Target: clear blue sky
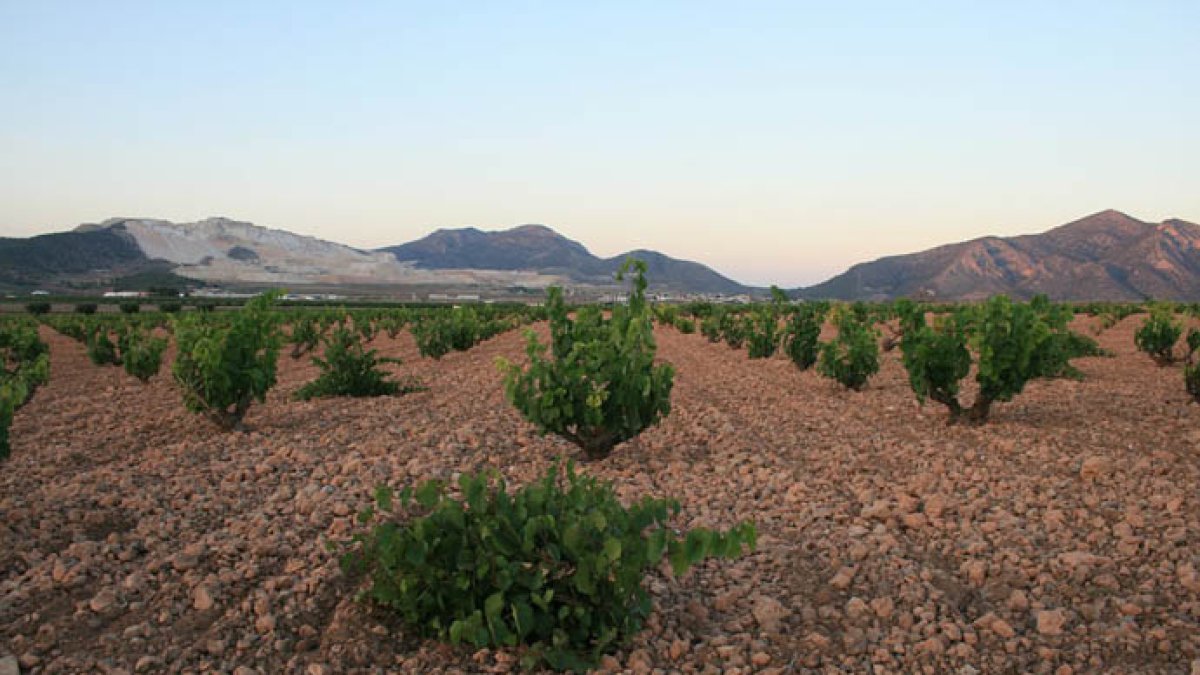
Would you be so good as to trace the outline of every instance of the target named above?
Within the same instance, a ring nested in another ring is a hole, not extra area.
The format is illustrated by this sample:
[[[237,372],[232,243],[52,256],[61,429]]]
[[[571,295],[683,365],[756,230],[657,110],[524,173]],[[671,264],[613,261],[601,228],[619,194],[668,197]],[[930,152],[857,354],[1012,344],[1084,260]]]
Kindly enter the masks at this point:
[[[1033,233],[1110,206],[1146,220],[1200,218],[1200,2],[538,2],[156,2],[0,0],[0,235],[23,236],[119,215],[191,220],[218,214],[365,247],[401,243],[440,227],[502,228],[529,222],[546,223],[603,255],[641,246],[703,261],[742,281],[791,285],[816,282],[858,261],[986,234]]]

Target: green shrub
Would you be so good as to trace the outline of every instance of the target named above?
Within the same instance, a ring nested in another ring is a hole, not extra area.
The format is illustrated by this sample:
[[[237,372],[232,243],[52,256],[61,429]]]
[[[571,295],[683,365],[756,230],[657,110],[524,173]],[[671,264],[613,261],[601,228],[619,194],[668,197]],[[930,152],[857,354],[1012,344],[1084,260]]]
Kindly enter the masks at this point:
[[[674,371],[669,364],[654,365],[656,350],[651,313],[645,301],[645,263],[631,259],[622,266],[619,279],[632,267],[636,272],[628,304],[613,307],[611,319],[605,319],[596,305],[580,308],[574,321],[569,318],[560,288],[550,289],[547,305],[550,314],[551,356],[531,331],[527,335],[528,368],[523,368],[501,359],[499,365],[504,374],[506,395],[526,419],[538,426],[542,432],[553,432],[580,446],[590,459],[606,456],[616,444],[634,437],[669,413]]]
[[[693,318],[687,317],[681,317],[677,319],[675,324],[678,330],[683,334],[694,334],[696,331],[696,322]]]
[[[1070,358],[1091,357],[1114,357],[1113,352],[1100,347],[1098,341],[1091,337],[1077,333],[1073,331],[1067,331],[1065,335],[1065,348]]]
[[[819,353],[819,338],[824,317],[824,308],[816,305],[806,304],[797,308],[783,329],[783,348],[789,358],[800,370],[806,370],[816,364]]]
[[[1149,316],[1135,333],[1135,344],[1139,350],[1149,355],[1161,366],[1166,366],[1174,362],[1173,348],[1182,333],[1182,325],[1174,319],[1171,304],[1159,303],[1151,307]]]
[[[384,330],[389,338],[393,339],[397,338],[400,332],[408,323],[406,314],[402,313],[391,313],[380,318],[379,323],[380,329]]]
[[[174,330],[178,351],[173,368],[174,379],[181,385],[186,409],[205,416],[224,430],[240,428],[242,420],[253,400],[264,401],[267,392],[276,382],[276,361],[281,341],[277,315],[270,310],[279,294],[274,292],[256,297],[222,322],[199,313],[177,317]]]
[[[779,343],[778,317],[774,308],[765,306],[756,308],[747,319],[746,341],[748,354],[750,359],[768,358],[774,355]]]
[[[25,305],[26,311],[30,314],[40,316],[49,313],[51,310],[51,304],[48,302],[30,302]]]
[[[10,455],[10,428],[15,412],[29,400],[37,388],[49,380],[49,346],[39,338],[36,326],[22,323],[0,324],[0,460]]]
[[[1046,344],[1039,348],[1039,359],[1044,363],[1036,365],[1037,377],[1051,378],[1064,377],[1075,379],[1082,379],[1082,373],[1069,362],[1074,358],[1092,356],[1112,356],[1111,352],[1102,349],[1095,339],[1071,331],[1068,326],[1073,316],[1073,310],[1070,306],[1060,303],[1052,303],[1043,295],[1038,295],[1031,300],[1028,305],[1049,330],[1050,334]]]
[[[93,315],[97,310],[97,305],[94,303],[79,303],[74,306],[74,311],[77,313],[87,315]]]
[[[10,439],[10,429],[15,412],[20,403],[24,401],[27,395],[25,386],[22,382],[4,379],[0,381],[0,460],[6,459],[11,454]]]
[[[88,334],[85,341],[87,357],[94,365],[121,365],[121,360],[118,353],[116,344],[111,339],[107,326],[102,323],[93,327]]]
[[[936,317],[933,326],[927,326],[924,309],[910,305],[901,307],[902,333],[901,348],[903,364],[908,374],[910,384],[920,403],[929,398],[948,407],[953,421],[964,413],[958,399],[960,381],[968,375],[971,364],[971,355],[968,349],[967,316],[962,312]]]
[[[992,403],[1008,401],[1021,392],[1029,381],[1036,378],[1056,377],[1071,373],[1069,361],[1072,357],[1070,331],[1066,328],[1071,312],[1066,308],[1053,308],[1042,298],[1026,303],[1014,303],[1005,296],[995,296],[980,306],[960,309],[950,316],[940,317],[932,328],[926,325],[923,311],[907,313],[903,318],[903,338],[901,346],[911,385],[919,400],[930,398],[948,407],[951,422],[962,419],[979,423],[987,420]],[[972,353],[976,362],[979,391],[971,407],[963,407],[958,399],[959,383],[970,370]]]
[[[722,314],[714,312],[704,317],[701,321],[700,329],[701,333],[709,342],[715,343],[722,341]]]
[[[121,334],[119,341],[120,351],[119,359],[123,365],[125,372],[142,382],[146,382],[160,371],[164,352],[167,346],[167,340],[152,335],[148,332],[134,327],[130,327]]]
[[[288,341],[292,346],[290,353],[291,358],[298,359],[315,348],[320,340],[322,330],[318,329],[317,320],[310,316],[298,317],[292,324]]]
[[[544,664],[559,670],[586,671],[641,630],[652,609],[651,597],[642,586],[645,576],[667,556],[677,575],[709,556],[732,558],[755,546],[755,526],[746,522],[722,533],[699,528],[678,535],[667,523],[679,510],[678,502],[646,498],[627,509],[619,502],[611,486],[576,473],[569,463],[564,473],[555,465],[539,480],[509,494],[503,479],[463,474],[457,482],[462,498],[447,497],[444,484],[435,480],[400,492],[397,500],[386,487],[376,491],[377,514],[372,508],[359,515],[362,523],[378,519],[371,530],[354,538],[362,544],[342,558],[347,571],[366,571],[371,583],[362,596],[394,611],[419,634],[481,648],[527,645],[522,664],[529,668]],[[407,520],[385,517],[399,511]]]
[[[158,303],[158,308],[160,312],[173,314],[182,311],[182,303],[175,301],[165,301]]]
[[[1188,393],[1196,402],[1200,403],[1200,330],[1189,329],[1186,339],[1188,351],[1184,370],[1185,388]]]
[[[658,305],[653,307],[654,317],[659,325],[670,326],[675,327],[676,322],[680,315],[680,308],[674,305]]]
[[[740,349],[745,341],[747,329],[746,322],[744,318],[741,314],[733,312],[726,312],[721,315],[721,335],[723,340],[733,349]]]
[[[861,390],[867,382],[879,369],[879,351],[876,331],[858,317],[857,312],[841,307],[835,317],[838,333],[834,339],[821,345],[818,367],[818,372],[822,375],[834,379],[846,387],[855,390]]]
[[[391,363],[400,364],[399,359],[377,357],[377,349],[366,350],[361,333],[353,330],[344,323],[340,323],[324,339],[324,358],[314,358],[313,362],[320,368],[321,374],[317,379],[303,386],[296,394],[298,399],[307,400],[316,397],[340,396],[364,397],[389,395],[417,390],[416,386],[388,380],[388,373],[379,368],[382,364]]]
[[[135,314],[140,312],[140,303],[136,302],[121,302],[119,305],[120,312],[124,314]]]
[[[377,333],[378,328],[374,322],[365,318],[355,318],[353,324],[355,329],[361,337],[363,342],[368,343],[374,339]]]
[[[511,327],[511,323],[496,317],[482,320],[474,309],[469,307],[461,307],[447,310],[438,310],[418,321],[412,327],[412,332],[417,343],[419,353],[423,356],[439,359],[451,351],[466,351],[482,341],[498,334]]]

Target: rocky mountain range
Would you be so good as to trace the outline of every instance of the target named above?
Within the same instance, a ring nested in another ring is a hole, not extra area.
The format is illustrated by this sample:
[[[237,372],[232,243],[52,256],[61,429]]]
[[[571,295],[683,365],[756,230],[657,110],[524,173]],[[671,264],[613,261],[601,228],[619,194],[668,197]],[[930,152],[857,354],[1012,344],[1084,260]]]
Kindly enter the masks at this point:
[[[872,300],[906,297],[954,300],[980,299],[1000,293],[1021,299],[1044,293],[1053,299],[1135,301],[1149,298],[1187,300],[1200,299],[1200,226],[1174,218],[1155,225],[1109,209],[1039,234],[1010,237],[985,237],[905,255],[887,257],[851,267],[848,271],[820,284],[794,291],[799,297]]]
[[[340,244],[224,218],[211,218],[191,223],[173,223],[165,220],[120,218],[79,226],[74,231],[35,236],[28,239],[0,238],[0,285],[16,289],[32,287],[78,287],[90,280],[119,278],[155,270],[211,284],[266,285],[376,288],[427,287],[470,289],[541,289],[553,285],[616,287],[614,276],[624,259],[632,255],[647,262],[653,290],[710,293],[744,293],[750,289],[698,263],[678,260],[654,251],[639,250],[605,259],[592,255],[584,246],[538,224],[489,233],[473,228],[437,231],[417,241],[369,252]]]
[[[391,253],[399,261],[430,270],[477,269],[512,271],[533,270],[541,274],[569,279],[573,282],[598,285],[610,284],[626,258],[635,257],[647,263],[649,279],[653,287],[700,293],[737,294],[749,292],[749,288],[722,275],[699,263],[675,259],[655,251],[638,249],[604,259],[593,255],[582,244],[569,239],[542,225],[525,225],[504,231],[486,232],[473,228],[439,230],[417,241],[379,250]]]
[[[646,260],[653,290],[718,294],[754,293],[761,290],[747,287],[699,263],[675,259],[655,251],[637,250],[607,258],[596,257],[583,245],[541,225],[525,225],[502,231],[485,231],[474,228],[442,229],[412,242],[370,251],[224,218],[211,218],[191,224],[148,219],[113,219],[64,232],[21,239],[0,237],[0,287],[18,290],[44,286],[66,288],[150,272],[165,273],[213,284],[349,287],[388,289],[412,287],[483,290],[520,289],[536,292],[552,284],[612,289],[616,272],[627,256]],[[1010,237],[990,236],[859,264],[824,283],[790,292],[794,297],[874,300],[908,297],[949,300],[977,299],[1000,293],[1023,299],[1043,292],[1054,299],[1093,300],[1200,299],[1200,226],[1177,219],[1151,224],[1110,209],[1039,234]]]

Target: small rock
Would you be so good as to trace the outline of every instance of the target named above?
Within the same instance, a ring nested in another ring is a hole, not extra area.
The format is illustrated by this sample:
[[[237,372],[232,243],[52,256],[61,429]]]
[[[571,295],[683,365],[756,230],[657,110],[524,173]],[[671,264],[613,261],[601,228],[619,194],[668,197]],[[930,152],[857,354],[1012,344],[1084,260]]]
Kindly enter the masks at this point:
[[[977,586],[982,586],[985,580],[987,572],[987,563],[980,561],[973,561],[965,564],[965,570],[968,578],[971,584]]]
[[[770,633],[778,632],[779,625],[790,613],[788,609],[776,599],[765,596],[757,596],[754,601],[752,613],[756,621],[763,630]]]
[[[939,638],[935,637],[931,637],[916,644],[915,648],[918,653],[938,656],[944,652],[945,646]]]
[[[202,585],[196,588],[193,594],[193,607],[199,611],[206,611],[210,609],[216,604],[213,596],[213,592],[208,586]]]
[[[89,602],[89,606],[92,611],[98,613],[105,613],[112,609],[117,603],[117,596],[114,590],[110,588],[105,588],[95,595]]]
[[[258,632],[262,634],[269,633],[275,629],[276,621],[273,615],[265,614],[257,618],[255,622],[255,627]]]
[[[1066,614],[1063,610],[1042,610],[1037,612],[1036,616],[1037,628],[1040,634],[1048,636],[1054,636],[1061,635],[1067,619]]]
[[[10,655],[0,658],[0,675],[20,675],[20,668],[16,657]]]
[[[939,519],[945,511],[946,505],[945,499],[940,495],[934,495],[926,498],[924,505],[924,512],[929,518]]]
[[[134,672],[147,672],[158,667],[161,663],[160,658],[150,655],[140,657],[135,665]]]
[[[1014,637],[1015,631],[1011,625],[1003,619],[997,618],[991,623],[990,628],[994,633],[1002,638],[1007,639]]]
[[[683,640],[674,640],[669,648],[669,655],[672,661],[678,661],[687,651],[688,647],[688,643]]]
[[[867,519],[887,520],[891,514],[891,507],[888,501],[880,499],[869,506],[862,509],[861,516]]]
[[[1111,471],[1111,464],[1106,458],[1099,456],[1090,456],[1082,462],[1079,474],[1081,479],[1089,482],[1107,476]]]
[[[719,595],[714,599],[713,604],[714,608],[720,612],[727,612],[735,605],[739,597],[738,591],[728,591]]]
[[[811,632],[806,636],[805,641],[809,646],[811,648],[818,651],[826,649],[830,644],[830,639],[821,633],[815,632]]]
[[[1017,611],[1023,611],[1029,608],[1029,602],[1024,590],[1016,589],[1010,595],[1007,604],[1010,609]]]
[[[868,614],[869,610],[867,603],[858,597],[853,597],[847,602],[846,609],[846,613],[848,617],[855,620],[863,618]]]
[[[1178,566],[1176,571],[1179,582],[1185,589],[1194,592],[1200,592],[1200,576],[1194,566],[1189,562]]]
[[[751,657],[751,663],[756,666],[760,667],[765,666],[771,662],[771,656],[765,652],[756,652]]]
[[[838,590],[846,590],[851,584],[856,573],[856,569],[852,567],[842,567],[829,582],[832,587]]]
[[[880,597],[872,600],[870,604],[872,609],[878,618],[887,618],[891,616],[894,610],[894,601],[889,597]]]
[[[219,656],[223,655],[227,648],[227,643],[225,640],[215,639],[210,639],[205,643],[205,648],[208,653],[213,656]]]

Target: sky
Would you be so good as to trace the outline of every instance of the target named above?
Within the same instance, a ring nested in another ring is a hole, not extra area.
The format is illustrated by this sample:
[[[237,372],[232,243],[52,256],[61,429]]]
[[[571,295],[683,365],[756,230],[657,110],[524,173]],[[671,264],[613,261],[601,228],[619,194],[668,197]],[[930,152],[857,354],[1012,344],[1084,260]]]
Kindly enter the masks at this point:
[[[744,283],[796,286],[818,282],[858,262],[980,236],[1039,232],[1109,207],[1154,223],[1172,216],[1200,222],[1200,2],[733,2],[576,2],[184,2],[0,0],[0,236],[27,236],[119,216],[189,221],[219,215],[366,248],[404,243],[443,226],[495,229],[540,222],[606,256],[641,247],[700,261]]]

